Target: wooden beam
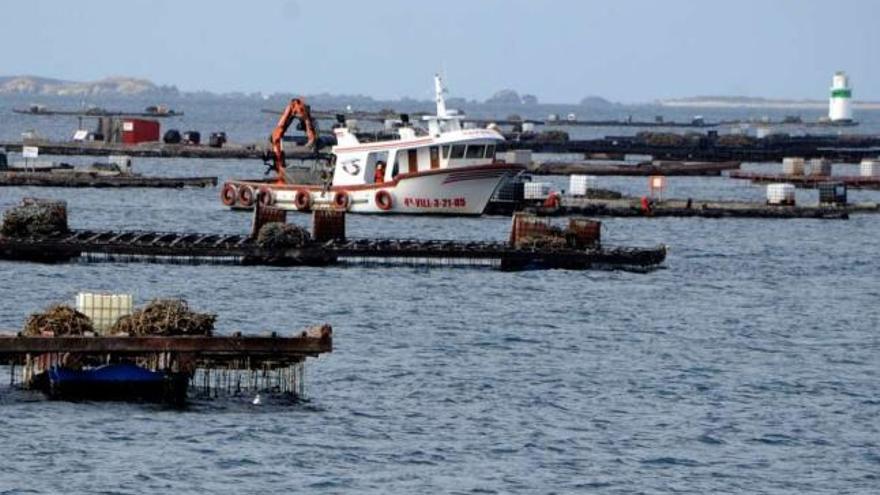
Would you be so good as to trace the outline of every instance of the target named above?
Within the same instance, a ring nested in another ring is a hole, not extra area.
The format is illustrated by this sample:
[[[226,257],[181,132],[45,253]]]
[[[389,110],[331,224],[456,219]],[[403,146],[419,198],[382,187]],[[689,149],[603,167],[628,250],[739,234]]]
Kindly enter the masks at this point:
[[[131,354],[159,352],[173,352],[188,353],[202,357],[240,355],[244,357],[252,355],[283,357],[314,355],[332,351],[332,331],[325,325],[326,331],[323,335],[305,334],[295,337],[263,337],[251,336],[233,337],[223,336],[205,337],[201,336],[149,337],[83,337],[79,336],[35,337],[0,336],[0,355],[35,353],[108,353]]]

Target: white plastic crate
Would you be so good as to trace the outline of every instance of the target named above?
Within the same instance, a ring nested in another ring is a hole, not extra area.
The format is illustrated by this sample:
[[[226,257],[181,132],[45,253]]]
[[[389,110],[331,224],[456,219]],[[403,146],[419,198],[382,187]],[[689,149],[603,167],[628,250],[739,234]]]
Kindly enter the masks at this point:
[[[794,185],[786,183],[779,184],[771,184],[767,185],[767,203],[776,205],[783,204],[795,204],[795,189]]]
[[[529,166],[532,162],[532,154],[531,150],[511,150],[500,154],[499,158],[503,160],[507,163],[519,164]]]
[[[570,186],[569,191],[572,196],[586,196],[589,189],[595,189],[597,184],[597,177],[589,175],[570,175]]]
[[[818,176],[830,176],[832,172],[832,166],[829,160],[822,158],[814,158],[807,161],[806,171],[807,175]]]
[[[126,155],[110,155],[108,158],[108,163],[116,164],[119,168],[121,172],[126,173],[130,173],[132,169],[132,160],[130,156]]]
[[[880,176],[880,160],[872,159],[862,159],[860,166],[860,170],[861,176],[865,177],[869,177]]]
[[[130,315],[133,309],[132,294],[107,294],[79,293],[76,297],[76,309],[87,316],[91,319],[96,330],[101,334],[112,326],[120,317]]]
[[[783,173],[787,175],[804,175],[804,168],[805,163],[803,158],[795,157],[787,157],[783,159]]]
[[[524,199],[546,199],[550,193],[550,184],[541,182],[524,182]]]

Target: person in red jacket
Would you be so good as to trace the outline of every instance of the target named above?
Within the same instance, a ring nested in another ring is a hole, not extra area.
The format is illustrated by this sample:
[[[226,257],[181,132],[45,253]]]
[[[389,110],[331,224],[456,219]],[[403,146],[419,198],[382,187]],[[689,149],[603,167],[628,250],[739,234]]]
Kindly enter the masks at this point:
[[[374,183],[380,183],[384,182],[385,170],[385,161],[378,161],[376,165],[374,177]]]

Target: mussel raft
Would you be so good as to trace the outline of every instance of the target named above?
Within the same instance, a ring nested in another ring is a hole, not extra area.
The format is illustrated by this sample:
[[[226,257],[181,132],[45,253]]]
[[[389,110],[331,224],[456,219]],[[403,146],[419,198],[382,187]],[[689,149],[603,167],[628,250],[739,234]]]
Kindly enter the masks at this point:
[[[10,222],[9,234],[0,235],[0,259],[42,262],[63,262],[75,259],[180,263],[211,263],[286,266],[326,266],[339,264],[406,265],[446,265],[487,266],[508,270],[537,269],[629,269],[642,271],[658,267],[665,260],[666,246],[642,248],[601,245],[599,237],[601,223],[588,219],[570,218],[567,231],[551,228],[549,220],[521,213],[515,214],[510,241],[479,241],[392,239],[348,239],[345,234],[345,212],[321,209],[313,212],[312,233],[301,234],[296,226],[287,226],[285,212],[271,206],[255,209],[252,233],[244,235],[119,231],[68,230],[66,222],[66,209],[63,204],[28,202],[27,208],[41,207],[57,213],[47,216],[54,222],[37,229],[32,222],[24,231],[17,221]],[[522,236],[545,238],[545,242],[521,243]],[[20,216],[14,208],[4,217],[15,219]],[[263,229],[274,223],[285,226]]]
[[[77,309],[59,303],[29,316],[20,332],[0,335],[0,363],[9,365],[10,385],[45,392],[50,398],[81,400],[144,400],[182,405],[186,402],[189,389],[195,389],[202,396],[237,395],[263,392],[301,399],[304,394],[304,367],[306,358],[332,351],[332,328],[327,324],[314,326],[292,337],[281,337],[274,331],[271,336],[214,335],[215,314],[196,312],[183,299],[155,299],[138,310],[121,302],[116,295],[79,294],[77,298]]]

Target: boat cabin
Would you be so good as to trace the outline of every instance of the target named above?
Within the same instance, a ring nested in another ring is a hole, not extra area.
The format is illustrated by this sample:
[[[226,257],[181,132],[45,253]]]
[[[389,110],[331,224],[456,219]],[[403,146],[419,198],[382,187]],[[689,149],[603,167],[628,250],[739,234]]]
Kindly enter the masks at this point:
[[[333,185],[373,184],[378,179],[382,182],[392,181],[399,174],[413,174],[439,169],[491,164],[495,161],[496,144],[500,137],[495,131],[474,129],[445,134],[439,139],[429,138],[417,138],[411,128],[400,128],[401,140],[350,146],[341,144],[334,151],[336,159],[333,181]],[[345,129],[337,129],[337,134],[340,144],[349,139],[356,141],[356,137]],[[377,177],[377,168],[381,171]],[[454,137],[448,134],[459,135]]]
[[[495,160],[496,145],[505,139],[494,129],[464,129],[461,122],[463,117],[455,110],[447,109],[443,95],[445,91],[439,76],[435,76],[437,114],[423,117],[427,124],[427,130],[406,126],[398,128],[399,139],[395,140],[366,143],[361,143],[351,129],[343,126],[334,130],[338,144],[333,150],[336,160],[332,185],[338,186],[372,184],[379,182],[389,182],[399,175],[424,173],[432,170],[493,164]]]

